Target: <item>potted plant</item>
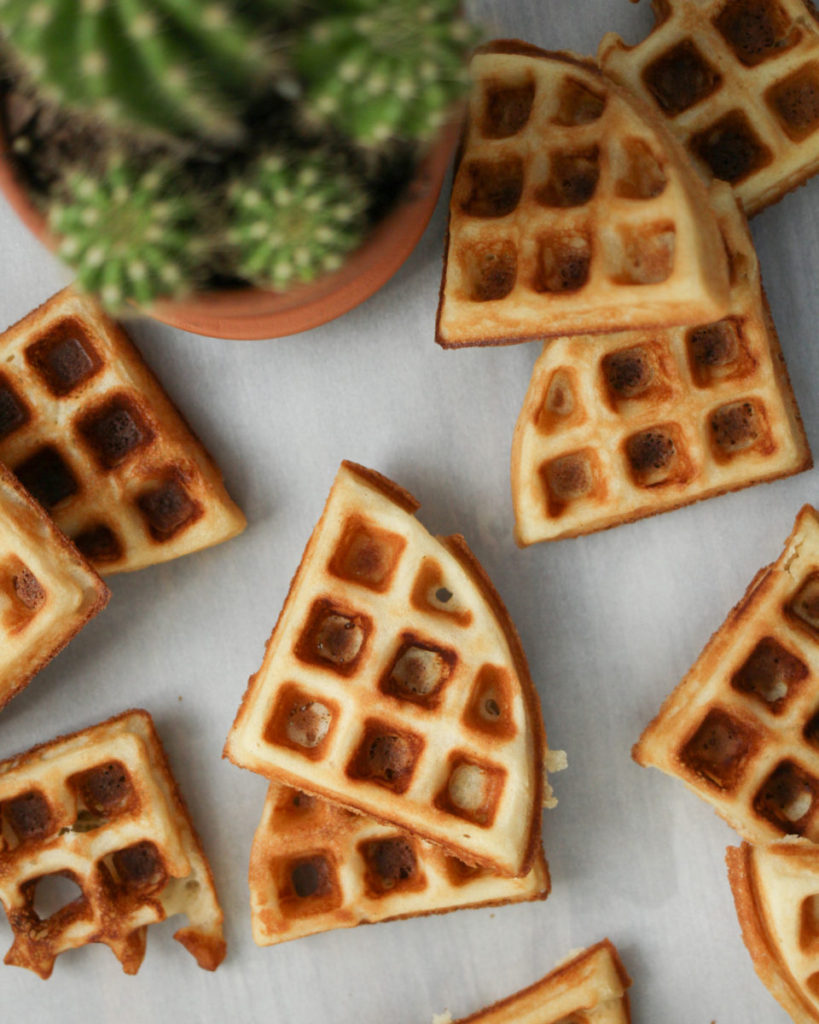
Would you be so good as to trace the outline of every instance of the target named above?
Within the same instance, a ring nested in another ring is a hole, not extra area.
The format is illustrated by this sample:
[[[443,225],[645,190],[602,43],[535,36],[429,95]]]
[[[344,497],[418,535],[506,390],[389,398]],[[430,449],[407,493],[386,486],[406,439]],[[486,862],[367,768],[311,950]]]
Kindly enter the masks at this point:
[[[431,215],[457,129],[444,130],[467,84],[465,62],[476,36],[453,0],[162,0],[0,0],[0,35],[2,39],[4,163],[0,167],[0,185],[23,217],[74,271],[79,286],[95,293],[114,313],[132,304],[174,325],[221,337],[265,337],[292,333],[339,315],[376,290],[409,254]]]

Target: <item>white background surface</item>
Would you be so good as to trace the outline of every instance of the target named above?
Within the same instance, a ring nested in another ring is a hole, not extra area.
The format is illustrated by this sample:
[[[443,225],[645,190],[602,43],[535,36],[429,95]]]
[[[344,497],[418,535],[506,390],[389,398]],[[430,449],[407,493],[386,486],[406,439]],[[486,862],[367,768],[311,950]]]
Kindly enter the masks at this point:
[[[394,279],[366,304],[336,322],[294,338],[255,343],[206,340],[141,320],[131,329],[145,356],[224,469],[228,486],[251,522],[245,535],[218,548],[130,576],[113,577],[111,605],[0,715],[0,757],[136,705],[152,711],[210,858],[226,914],[228,958],[214,975],[204,973],[171,937],[178,920],[150,928],[146,961],[136,978],[125,977],[109,950],[101,945],[62,955],[47,983],[26,971],[0,965],[0,1021],[257,1022],[428,1024],[434,1011],[465,1015],[538,979],[570,950],[610,936],[635,980],[631,991],[634,1024],[781,1024],[788,1019],[756,978],[740,937],[722,858],[736,835],[679,782],[632,763],[629,749],[758,569],[778,556],[800,504],[819,500],[817,470],[594,536],[516,550],[507,465],[513,428],[540,345],[444,353],[432,341],[445,221],[445,198],[416,252]],[[545,815],[544,832],[554,891],[546,902],[329,933],[261,950],[251,940],[246,877],[249,845],[262,808],[266,782],[221,760],[221,747],[341,459],[360,461],[392,477],[422,500],[420,519],[435,533],[462,532],[493,578],[519,629],[540,692],[550,745],[568,751],[570,769],[553,779],[560,806]],[[819,179],[753,221],[764,277],[811,443],[819,456],[819,287]],[[609,0],[502,0],[474,4],[500,35],[516,35],[539,45],[591,53],[607,29],[637,40],[651,25],[650,8]],[[63,273],[0,201],[0,327],[14,322],[65,282]],[[11,943],[11,931],[0,919],[0,949]]]

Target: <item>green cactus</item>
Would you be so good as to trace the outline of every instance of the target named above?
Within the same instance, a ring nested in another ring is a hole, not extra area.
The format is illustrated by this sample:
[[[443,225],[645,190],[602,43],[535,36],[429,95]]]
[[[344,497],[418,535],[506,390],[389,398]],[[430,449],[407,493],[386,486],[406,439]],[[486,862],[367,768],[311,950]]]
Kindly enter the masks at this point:
[[[281,291],[338,269],[412,176],[419,144],[430,140],[467,83],[466,56],[476,36],[460,15],[457,0],[213,0],[0,0],[0,74],[9,84],[10,94],[35,106],[6,139],[35,198],[48,212],[50,229],[59,240],[59,255],[76,270],[78,283],[115,312],[128,302],[148,307],[157,299],[236,279]]]
[[[242,176],[233,182],[229,196],[229,240],[234,250],[238,273],[251,282],[279,290],[310,281],[341,266],[345,256],[361,242],[366,226],[367,193],[363,185],[330,155],[321,150],[302,155],[268,154],[259,158]]]
[[[0,29],[19,64],[46,97],[68,108],[91,113],[110,123],[143,128],[153,132],[200,136],[222,143],[236,142],[244,133],[240,115],[260,82],[273,76],[271,47],[252,19],[240,17],[235,0],[0,0]]]
[[[49,228],[59,239],[58,255],[76,271],[78,284],[82,289],[96,294],[107,309],[117,313],[129,300],[146,307],[159,298],[176,296],[194,288],[209,246],[201,234],[203,204],[195,192],[179,185],[176,167],[157,165],[145,171],[134,167],[120,157],[112,157],[102,178],[90,177],[86,171],[74,170],[65,175],[59,199],[50,206]]]
[[[473,28],[459,16],[459,0],[334,0],[329,13],[319,15],[304,25],[294,42],[293,62],[305,90],[304,101],[308,118],[316,124],[331,124],[365,147],[379,147],[395,139],[426,142],[435,135],[453,102],[463,95],[469,83],[464,58],[477,39]]]

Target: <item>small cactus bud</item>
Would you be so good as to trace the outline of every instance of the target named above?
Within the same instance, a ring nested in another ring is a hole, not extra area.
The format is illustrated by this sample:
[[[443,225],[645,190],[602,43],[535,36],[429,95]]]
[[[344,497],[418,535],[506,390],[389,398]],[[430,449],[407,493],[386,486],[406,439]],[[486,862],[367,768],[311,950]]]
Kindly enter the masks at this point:
[[[199,212],[194,193],[180,186],[171,167],[154,167],[147,171],[137,170],[118,156],[109,161],[106,173],[99,179],[91,178],[85,171],[71,171],[65,177],[59,196],[51,206],[48,227],[61,239],[57,254],[76,271],[78,285],[84,290],[97,294],[107,308],[116,313],[129,301],[146,307],[159,298],[177,295],[194,287],[199,269],[196,248],[189,245],[189,237],[196,224]]]
[[[287,159],[281,154],[259,158],[233,185],[230,192],[229,239],[236,258],[237,272],[255,284],[281,290],[309,281],[341,265],[343,258],[361,242],[366,225],[367,195],[362,184],[329,154],[319,150],[305,154],[293,153]]]
[[[468,88],[463,73],[467,53],[477,41],[476,31],[459,15],[459,0],[338,0],[330,5],[330,13],[317,15],[295,38],[293,60],[305,90],[305,115],[310,123],[333,125],[364,147],[379,148],[392,141],[428,142],[437,132],[449,108]]]

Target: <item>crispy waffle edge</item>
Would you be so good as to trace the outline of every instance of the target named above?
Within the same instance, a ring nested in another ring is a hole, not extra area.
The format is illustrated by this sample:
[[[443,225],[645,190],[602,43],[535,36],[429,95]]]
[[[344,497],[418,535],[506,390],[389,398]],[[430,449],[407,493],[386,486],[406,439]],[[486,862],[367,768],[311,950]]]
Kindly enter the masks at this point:
[[[725,856],[728,879],[743,940],[759,979],[794,1020],[803,1023],[819,1020],[815,1008],[805,1001],[798,986],[776,953],[777,945],[769,931],[762,908],[764,897],[758,886],[754,857],[754,846],[744,841],[740,847],[727,847]]]
[[[573,968],[584,960],[603,950],[607,951],[625,991],[632,984],[632,980],[625,968],[617,949],[610,939],[605,938],[560,964],[553,970],[531,985],[463,1018],[459,1018],[454,1024],[469,1024],[474,1021],[479,1021],[488,1013],[498,1011],[513,1004],[522,997],[535,992],[544,984],[558,979],[562,976],[568,975]],[[631,1022],[630,1004],[628,992],[624,991],[621,997],[627,1020]]]
[[[158,773],[167,787],[171,800],[176,827],[181,831],[187,831],[192,847],[198,855],[209,880],[219,914],[216,923],[220,931],[224,917],[216,892],[211,866],[170,765],[167,754],[150,712],[142,708],[133,707],[127,709],[91,726],[71,731],[42,742],[24,751],[0,759],[0,771],[9,764],[12,770],[16,762],[24,763],[57,746],[82,735],[90,730],[114,725],[133,717],[138,717],[143,721],[151,738],[152,752],[156,760]],[[201,934],[195,927],[185,926],[175,932],[172,937],[185,947],[203,970],[214,971],[226,957],[227,948],[225,940]]]
[[[757,198],[756,203],[742,203],[746,216],[750,219],[804,186],[819,172],[819,158],[808,164],[798,173],[782,180],[778,188],[768,190]],[[599,43],[597,57],[601,62],[610,49],[616,46],[622,47],[625,52],[636,50],[654,34],[668,19],[672,13],[668,0],[651,0],[650,4],[654,18],[654,23],[643,38],[632,44],[627,44],[617,32],[607,32]],[[819,22],[815,0],[803,0],[806,12]],[[631,0],[636,3],[640,0]]]
[[[690,160],[682,145],[645,101],[619,85],[604,74],[595,58],[590,56],[585,57],[569,51],[547,50],[516,38],[498,38],[476,49],[473,55],[490,54],[504,54],[561,61],[580,68],[594,75],[612,91],[625,100],[652,128],[675,154],[679,162],[688,167]],[[441,323],[448,272],[451,232],[451,205],[447,214],[438,302],[435,321],[435,341],[442,349],[451,350],[472,347],[498,347],[542,340],[545,336],[541,333],[511,337],[498,337],[490,336],[465,342],[448,340],[441,332]],[[453,164],[452,177],[453,187],[462,160],[469,124],[469,115],[466,114]],[[706,184],[692,166],[691,179],[707,193]],[[583,334],[611,333],[607,326],[596,331],[585,328]],[[668,327],[668,323],[644,324],[646,330]],[[710,205],[704,195],[703,200],[706,205]]]
[[[544,762],[547,740],[539,697],[530,672],[519,634],[500,596],[485,570],[461,535],[453,535],[445,538],[439,538],[468,574],[489,605],[504,634],[510,650],[521,685],[522,694],[530,719],[533,724],[535,750],[532,761],[535,814],[531,823],[526,855],[519,874],[523,875],[531,869],[540,841],[544,780],[540,767]]]
[[[438,539],[459,562],[489,605],[504,634],[520,677],[522,695],[532,722],[535,753],[533,760],[533,817],[522,863],[516,873],[516,878],[524,875],[530,870],[540,844],[544,782],[542,768],[546,747],[546,733],[539,699],[517,631],[497,591],[463,537],[457,535]],[[421,504],[405,489],[382,474],[345,459],[341,465],[384,494],[412,516]],[[318,540],[327,512],[327,504],[311,533],[299,564],[291,580],[274,626],[265,644],[266,651],[279,626],[282,615]],[[249,678],[221,756],[238,766],[243,767],[232,755],[230,747],[233,730],[244,716],[252,689],[263,666]],[[333,803],[340,803],[335,795],[327,793],[319,786],[306,786],[304,778],[277,771],[274,779],[298,789],[305,789]],[[365,813],[385,824],[395,824],[350,802],[342,805],[357,813]],[[439,845],[434,838],[418,831],[418,837]],[[457,854],[469,864],[462,851]]]
[[[225,489],[222,470],[148,364],[123,324],[113,318],[94,302],[92,298],[72,285],[67,285],[28,313],[2,329],[0,336],[10,334],[15,337],[24,332],[35,333],[65,306],[73,304],[76,308],[73,315],[89,321],[93,327],[112,339],[113,349],[124,354],[124,375],[128,386],[148,398],[147,405],[162,428],[163,439],[178,447],[188,462],[194,465],[208,493],[212,495],[208,508],[215,507],[222,510],[225,527],[222,534],[208,539],[187,550],[165,553],[160,548],[151,548],[159,557],[132,560],[130,555],[98,570],[103,575],[135,571],[222,543],[240,534],[247,526],[246,516]]]
[[[4,465],[0,462],[0,478],[28,507],[55,546],[63,552],[66,558],[82,569],[87,575],[93,589],[93,597],[71,631],[56,646],[40,651],[33,664],[33,668],[15,681],[6,695],[0,697],[0,712],[10,700],[24,689],[31,681],[82,629],[90,620],[106,607],[111,597],[111,592],[96,570],[69,539],[59,529],[47,514]]]
[[[684,677],[666,697],[657,713],[645,728],[639,739],[632,748],[631,754],[634,761],[644,767],[652,765],[644,758],[642,749],[649,736],[678,701],[680,695],[686,686],[700,663],[706,656],[715,657],[725,642],[724,638],[728,632],[734,633],[741,625],[758,593],[762,591],[775,570],[782,564],[795,537],[799,531],[804,517],[815,513],[811,504],[805,504],[801,508],[796,518],[794,525],[785,542],[780,556],[772,563],[758,570],[747,587],[743,595],[730,611],[723,622],[716,628]]]

